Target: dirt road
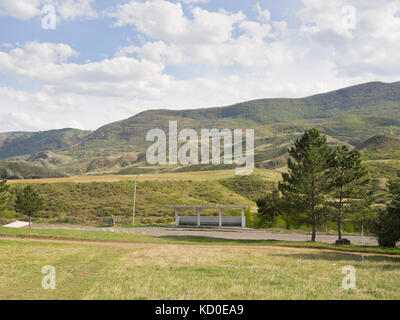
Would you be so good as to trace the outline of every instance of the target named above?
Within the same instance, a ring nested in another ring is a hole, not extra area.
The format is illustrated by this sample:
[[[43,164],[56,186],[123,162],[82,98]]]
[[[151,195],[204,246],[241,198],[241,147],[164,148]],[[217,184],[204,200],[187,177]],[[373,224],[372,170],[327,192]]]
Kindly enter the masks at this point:
[[[291,241],[310,241],[311,237],[311,233],[296,233],[276,232],[259,230],[236,228],[186,228],[164,227],[146,227],[124,228],[117,227],[109,228],[102,228],[86,226],[64,225],[59,225],[39,224],[32,226],[37,229],[67,229],[93,231],[106,231],[128,233],[145,234],[159,237],[164,236],[201,236],[219,238],[241,240],[268,240]],[[327,243],[334,243],[337,238],[336,235],[325,234],[317,234],[317,241]],[[376,239],[372,237],[364,237],[363,242],[364,245],[377,245]],[[362,244],[362,240],[361,236],[346,236],[353,244]]]

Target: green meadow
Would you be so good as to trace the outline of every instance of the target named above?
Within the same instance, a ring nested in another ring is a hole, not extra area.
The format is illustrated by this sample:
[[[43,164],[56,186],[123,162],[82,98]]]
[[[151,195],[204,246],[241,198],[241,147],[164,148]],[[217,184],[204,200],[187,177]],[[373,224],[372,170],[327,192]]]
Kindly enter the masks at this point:
[[[400,299],[400,256],[376,255],[346,252],[332,251],[322,248],[318,249],[285,247],[283,243],[257,243],[253,245],[232,241],[215,241],[211,239],[191,239],[187,237],[183,239],[157,239],[145,236],[125,235],[115,234],[111,236],[103,232],[98,232],[97,240],[103,237],[103,242],[85,242],[77,239],[90,237],[86,234],[75,234],[75,241],[34,239],[31,233],[28,239],[8,238],[0,241],[0,299]],[[42,268],[49,265],[56,269],[56,290],[46,290],[42,288]],[[342,267],[352,265],[356,271],[356,288],[348,290],[342,289]],[[59,237],[67,238],[69,235],[56,231]],[[35,230],[35,232],[41,231],[50,236],[51,231]]]

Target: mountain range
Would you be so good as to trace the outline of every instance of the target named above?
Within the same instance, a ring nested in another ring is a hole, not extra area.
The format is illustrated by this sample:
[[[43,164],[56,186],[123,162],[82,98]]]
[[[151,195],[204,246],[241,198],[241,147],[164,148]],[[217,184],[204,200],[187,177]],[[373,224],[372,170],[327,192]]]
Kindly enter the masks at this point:
[[[160,128],[168,132],[169,120],[177,120],[179,129],[192,128],[198,131],[202,128],[209,129],[215,128],[222,129],[255,128],[255,154],[256,166],[263,168],[274,168],[284,165],[288,146],[306,129],[315,127],[328,136],[328,140],[332,145],[345,144],[361,150],[368,161],[379,160],[400,160],[400,82],[391,83],[371,82],[305,98],[291,99],[260,99],[223,107],[186,110],[151,110],[140,113],[128,119],[108,124],[94,131],[84,131],[76,129],[67,129],[38,132],[13,132],[0,134],[0,175],[9,178],[30,178],[85,174],[114,173],[131,174],[143,172],[219,169],[228,167],[223,165],[218,166],[148,166],[145,160],[146,149],[151,143],[146,141],[146,134],[150,129]]]

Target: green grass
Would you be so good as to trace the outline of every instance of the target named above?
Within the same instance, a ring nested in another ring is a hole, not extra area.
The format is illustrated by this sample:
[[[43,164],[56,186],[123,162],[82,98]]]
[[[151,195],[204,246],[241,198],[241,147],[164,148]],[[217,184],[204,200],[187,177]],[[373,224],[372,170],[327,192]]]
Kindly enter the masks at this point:
[[[171,244],[194,245],[222,245],[245,246],[251,245],[260,246],[276,246],[302,248],[321,249],[325,249],[349,252],[374,253],[400,255],[400,248],[386,248],[370,246],[360,246],[356,245],[344,246],[339,246],[317,242],[296,242],[269,240],[238,240],[197,236],[172,236],[154,237],[149,235],[128,233],[101,231],[87,231],[77,230],[55,229],[16,229],[0,228],[0,237],[32,238],[63,239],[77,240],[96,241],[110,241],[117,242],[140,243]]]
[[[106,245],[24,242],[0,240],[0,299],[202,299],[400,299],[400,261],[399,257],[363,256],[348,253],[272,247],[270,248],[214,247],[211,251],[208,247],[191,245],[190,250],[184,246],[127,247],[114,245]],[[42,268],[47,265],[55,266],[56,272],[56,290],[44,290],[41,286]],[[341,286],[343,276],[341,268],[349,264],[356,268],[356,290],[343,290]]]
[[[108,264],[119,255],[123,252],[117,248],[99,248],[81,245],[71,245],[44,243],[20,243],[12,241],[0,241],[0,258],[2,262],[0,268],[1,272],[0,279],[0,299],[81,299],[85,288],[90,287],[94,281],[100,281],[99,277]],[[43,267],[47,265],[51,265],[55,267],[57,271],[56,277],[57,285],[57,289],[49,291],[41,288],[41,281],[44,276],[41,272]]]
[[[0,236],[27,238],[38,238],[61,239],[79,240],[102,241],[130,242],[147,243],[161,243],[158,239],[147,235],[137,234],[94,231],[73,230],[59,229],[18,229],[0,228]]]
[[[227,188],[240,195],[251,200],[255,201],[263,197],[272,190],[275,185],[274,183],[266,180],[261,177],[261,176],[253,174],[248,176],[237,176],[229,179],[221,180],[221,184]]]

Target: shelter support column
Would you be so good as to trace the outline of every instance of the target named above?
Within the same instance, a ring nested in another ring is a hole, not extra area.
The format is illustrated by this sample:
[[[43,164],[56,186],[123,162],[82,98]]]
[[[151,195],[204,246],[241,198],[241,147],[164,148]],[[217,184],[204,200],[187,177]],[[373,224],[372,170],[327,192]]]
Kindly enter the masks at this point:
[[[179,226],[179,218],[178,211],[179,210],[175,209],[175,222],[176,226]]]
[[[220,209],[219,212],[219,227],[223,226],[222,225],[222,209]]]
[[[200,223],[201,225],[200,220],[200,209],[198,208],[196,209],[197,213],[197,227],[200,227]]]
[[[241,227],[244,227],[242,228],[246,227],[246,223],[245,210],[246,209],[242,208],[241,219]]]

